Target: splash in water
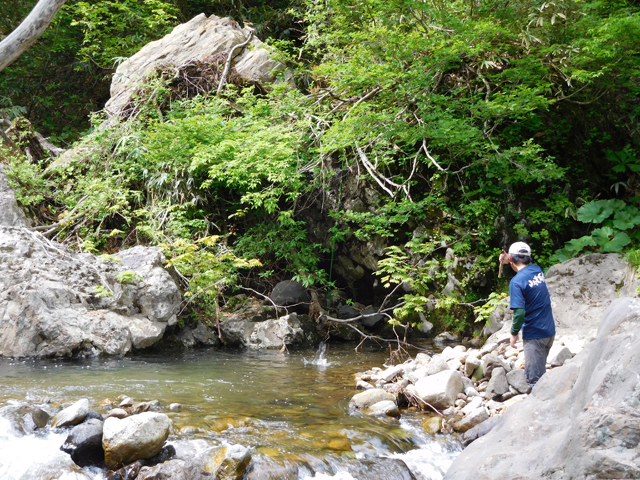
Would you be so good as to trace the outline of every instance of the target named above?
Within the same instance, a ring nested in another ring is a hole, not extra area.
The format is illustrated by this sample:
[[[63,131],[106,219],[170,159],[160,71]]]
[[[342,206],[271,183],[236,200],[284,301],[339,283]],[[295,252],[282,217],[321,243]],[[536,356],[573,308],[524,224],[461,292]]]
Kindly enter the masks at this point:
[[[325,358],[326,350],[326,344],[322,341],[319,346],[318,350],[312,360],[303,359],[305,365],[313,365],[321,367],[326,367],[330,365],[330,362]]]

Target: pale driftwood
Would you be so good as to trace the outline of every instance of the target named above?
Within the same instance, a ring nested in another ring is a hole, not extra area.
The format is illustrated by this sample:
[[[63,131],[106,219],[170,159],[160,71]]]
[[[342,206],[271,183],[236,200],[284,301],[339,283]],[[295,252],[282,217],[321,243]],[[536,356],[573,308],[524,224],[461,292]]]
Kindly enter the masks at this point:
[[[36,42],[49,25],[66,0],[40,0],[27,17],[15,30],[0,42],[0,71],[7,67]]]
[[[241,49],[248,45],[251,40],[253,36],[253,30],[250,30],[249,35],[246,41],[233,47],[230,52],[226,62],[225,67],[223,71],[217,91],[216,95],[220,95],[221,92],[226,82],[236,50]]]

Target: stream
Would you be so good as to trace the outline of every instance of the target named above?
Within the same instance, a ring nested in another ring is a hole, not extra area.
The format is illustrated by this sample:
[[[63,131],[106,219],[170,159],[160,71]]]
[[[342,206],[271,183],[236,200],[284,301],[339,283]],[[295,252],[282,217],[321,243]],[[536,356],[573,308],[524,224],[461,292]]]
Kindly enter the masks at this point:
[[[118,396],[127,395],[138,401],[159,401],[155,409],[167,414],[174,423],[168,442],[176,448],[177,456],[198,463],[200,456],[211,447],[238,444],[251,448],[254,478],[362,480],[393,478],[391,471],[386,476],[384,458],[403,459],[417,480],[439,480],[462,447],[453,435],[427,435],[421,427],[421,414],[403,414],[401,419],[367,417],[349,411],[348,402],[356,392],[353,373],[383,364],[389,352],[373,350],[355,352],[352,345],[332,345],[326,350],[297,352],[204,350],[175,355],[147,355],[114,359],[99,358],[75,360],[4,360],[0,362],[0,407],[27,401],[53,414],[64,404],[88,397],[92,409],[106,414],[105,398],[117,403]],[[103,470],[76,467],[68,455],[59,450],[69,431],[47,429],[23,434],[1,407],[0,414],[0,480],[105,479]],[[178,412],[168,409],[171,402],[184,405]]]

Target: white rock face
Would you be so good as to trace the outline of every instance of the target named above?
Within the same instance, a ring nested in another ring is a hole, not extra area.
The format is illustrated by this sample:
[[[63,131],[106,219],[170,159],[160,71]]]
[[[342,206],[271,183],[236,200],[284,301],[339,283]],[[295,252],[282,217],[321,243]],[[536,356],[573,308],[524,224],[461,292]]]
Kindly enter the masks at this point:
[[[443,409],[454,405],[458,395],[463,391],[462,375],[459,371],[447,370],[421,379],[415,385],[416,394],[425,402],[438,409]]]
[[[55,242],[48,243],[25,229],[0,226],[0,345],[0,357],[40,357],[105,354],[122,356],[134,348],[145,348],[157,342],[180,308],[181,296],[177,286],[169,274],[162,266],[164,258],[157,248],[138,247],[121,252],[122,263],[108,261],[104,262],[92,255],[71,252]],[[117,281],[118,272],[134,272],[138,277],[128,283]],[[97,296],[96,286],[108,287],[114,294],[108,296]]]
[[[76,425],[83,421],[89,412],[89,401],[86,399],[81,399],[72,405],[57,413],[53,418],[51,423],[52,427],[64,427]]]
[[[201,60],[221,52],[228,52],[235,46],[245,42],[249,35],[249,30],[240,28],[236,22],[228,18],[220,18],[214,15],[207,18],[204,14],[200,14],[189,21],[174,28],[172,32],[159,40],[148,44],[118,67],[111,84],[111,97],[105,106],[105,111],[111,116],[118,115],[130,99],[132,94],[159,63],[176,66],[188,60]],[[250,43],[235,58],[233,65],[241,78],[247,81],[258,82],[271,82],[275,79],[273,70],[283,67],[279,63],[271,59],[265,45],[254,35]]]
[[[107,418],[104,423],[103,436],[103,446],[105,453],[105,462],[110,468],[120,464],[127,464],[140,459],[149,458],[159,453],[169,434],[171,421],[166,414],[152,412],[146,412],[121,419],[113,417]]]
[[[638,382],[640,359],[640,299],[621,298],[613,301],[600,322],[597,338],[568,364],[548,371],[535,386],[530,395],[507,408],[511,402],[503,403],[504,420],[486,435],[472,443],[456,458],[446,474],[445,480],[492,480],[504,478],[555,478],[559,479],[616,478],[640,478],[640,448],[637,443],[640,436],[640,386]]]

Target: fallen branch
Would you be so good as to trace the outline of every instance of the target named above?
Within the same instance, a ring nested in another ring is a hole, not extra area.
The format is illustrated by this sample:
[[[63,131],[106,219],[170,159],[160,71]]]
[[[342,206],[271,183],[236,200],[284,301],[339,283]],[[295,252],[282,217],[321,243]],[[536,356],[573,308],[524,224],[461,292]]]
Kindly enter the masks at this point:
[[[233,47],[230,52],[222,75],[220,81],[216,94],[218,97],[221,92],[223,87],[226,83],[226,80],[230,70],[235,51],[238,49],[241,49],[248,45],[251,40],[253,36],[253,30],[249,30],[249,35],[246,41]]]

